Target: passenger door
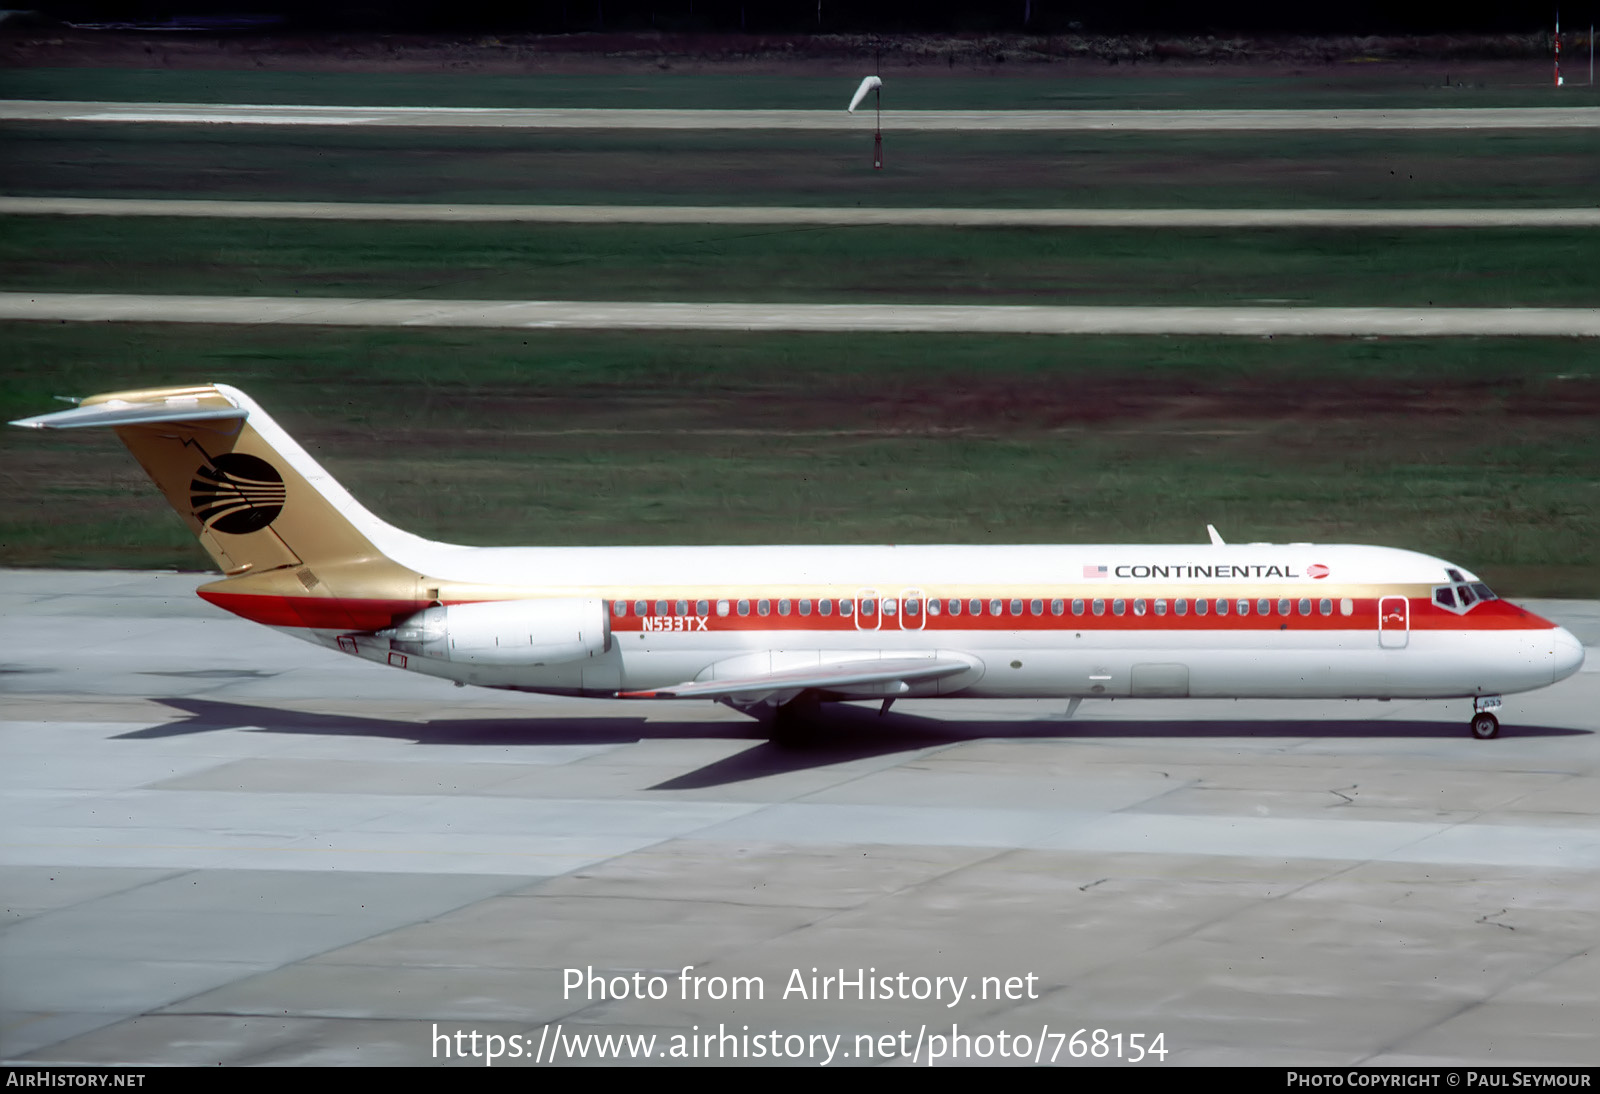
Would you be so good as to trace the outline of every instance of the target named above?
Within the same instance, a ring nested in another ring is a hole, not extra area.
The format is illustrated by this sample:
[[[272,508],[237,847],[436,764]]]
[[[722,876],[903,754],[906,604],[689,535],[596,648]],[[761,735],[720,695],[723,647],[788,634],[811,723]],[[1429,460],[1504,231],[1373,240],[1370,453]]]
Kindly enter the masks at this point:
[[[1397,649],[1406,647],[1409,639],[1409,600],[1402,596],[1387,596],[1380,599],[1378,613],[1378,630],[1380,646],[1384,648]]]

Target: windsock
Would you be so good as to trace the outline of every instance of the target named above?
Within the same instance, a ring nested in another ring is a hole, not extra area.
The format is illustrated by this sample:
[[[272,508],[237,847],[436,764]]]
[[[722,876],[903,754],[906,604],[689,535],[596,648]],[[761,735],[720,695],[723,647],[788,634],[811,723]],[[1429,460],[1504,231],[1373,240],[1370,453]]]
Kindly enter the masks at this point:
[[[882,87],[882,82],[879,76],[874,75],[864,78],[855,93],[847,110],[853,113],[866,96],[868,92]]]

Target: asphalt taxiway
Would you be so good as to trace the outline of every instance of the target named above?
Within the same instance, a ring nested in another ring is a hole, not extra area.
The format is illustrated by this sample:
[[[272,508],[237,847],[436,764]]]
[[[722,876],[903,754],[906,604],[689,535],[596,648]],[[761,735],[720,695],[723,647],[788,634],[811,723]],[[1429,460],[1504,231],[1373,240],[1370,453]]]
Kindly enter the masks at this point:
[[[1600,1063],[1600,978],[1594,969],[1600,877],[1600,603],[1535,603],[1592,648],[1585,670],[1550,689],[1508,698],[1499,740],[1470,740],[1464,703],[1116,701],[1063,720],[1060,703],[905,703],[886,717],[851,706],[811,749],[775,748],[743,717],[710,704],[564,700],[462,689],[344,658],[222,614],[192,595],[205,575],[0,571],[0,600],[8,631],[0,744],[0,1058],[94,1063],[438,1063],[439,1031],[545,1040],[591,1034],[737,1031],[854,1037],[959,1031],[974,1035],[1163,1034],[1167,1063],[1584,1064]],[[877,976],[1019,978],[1017,991],[988,999],[783,998],[795,972]],[[661,976],[663,998],[614,1000],[563,989],[572,968],[610,977]],[[762,983],[763,1000],[685,998],[683,970]]]
[[[874,111],[743,109],[484,108],[473,107],[216,104],[42,100],[0,100],[0,121],[190,124],[233,124],[283,126],[693,130],[870,130],[881,122]],[[1529,129],[1600,127],[1600,107],[1530,108],[1292,109],[1218,110],[889,110],[881,113],[882,127],[898,131],[1159,131],[1273,131]]]
[[[632,301],[546,301],[247,296],[238,297],[165,294],[0,292],[0,321],[143,322],[528,329],[932,332],[1266,336],[1509,336],[1600,337],[1600,308],[1554,307],[1526,308],[1231,306],[1115,306],[728,303]]]
[[[846,207],[559,205],[277,201],[0,196],[0,215],[173,217],[471,223],[650,224],[753,224],[815,226],[1219,228],[1369,228],[1600,227],[1600,208],[1339,208],[1335,209],[1032,208],[1017,209]]]

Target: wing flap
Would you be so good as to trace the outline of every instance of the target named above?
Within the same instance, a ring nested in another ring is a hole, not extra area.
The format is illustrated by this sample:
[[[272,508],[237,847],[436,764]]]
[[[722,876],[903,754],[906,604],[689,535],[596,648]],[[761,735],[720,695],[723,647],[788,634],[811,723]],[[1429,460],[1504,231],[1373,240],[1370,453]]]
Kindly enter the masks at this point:
[[[735,697],[763,698],[774,693],[813,690],[849,692],[854,689],[899,682],[910,683],[938,679],[971,670],[973,665],[965,660],[921,657],[917,658],[865,659],[785,670],[731,679],[696,681],[651,690],[618,692],[618,698],[692,698],[709,699]]]

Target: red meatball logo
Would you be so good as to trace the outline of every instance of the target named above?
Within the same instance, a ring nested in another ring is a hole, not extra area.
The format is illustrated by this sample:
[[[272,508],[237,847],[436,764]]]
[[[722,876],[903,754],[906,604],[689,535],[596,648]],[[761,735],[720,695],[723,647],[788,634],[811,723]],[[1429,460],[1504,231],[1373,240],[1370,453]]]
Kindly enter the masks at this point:
[[[1308,566],[1306,571],[1307,575],[1314,579],[1321,579],[1326,577],[1330,571],[1327,566],[1320,564],[1313,564]]]

